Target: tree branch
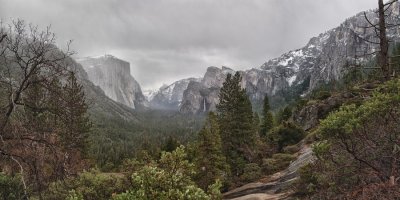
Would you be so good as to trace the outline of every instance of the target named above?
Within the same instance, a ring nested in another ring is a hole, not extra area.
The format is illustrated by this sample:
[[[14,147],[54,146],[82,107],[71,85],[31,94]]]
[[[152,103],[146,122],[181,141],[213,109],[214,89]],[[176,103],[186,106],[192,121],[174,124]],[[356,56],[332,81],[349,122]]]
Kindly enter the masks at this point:
[[[3,34],[0,38],[0,44],[7,36],[7,34]]]

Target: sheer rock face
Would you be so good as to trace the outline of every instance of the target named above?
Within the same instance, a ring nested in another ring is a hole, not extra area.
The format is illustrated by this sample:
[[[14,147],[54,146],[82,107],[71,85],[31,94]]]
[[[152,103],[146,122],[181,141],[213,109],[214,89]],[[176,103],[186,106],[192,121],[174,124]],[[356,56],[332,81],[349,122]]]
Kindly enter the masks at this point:
[[[141,88],[137,81],[131,76],[130,71],[130,64],[127,62],[110,55],[105,55],[105,56],[94,58],[86,58],[78,60],[78,61],[83,67],[86,72],[87,72],[89,80],[101,88],[108,97],[115,101],[135,109],[147,107],[148,103],[143,94],[142,93]]]
[[[191,81],[188,85],[186,89],[183,94],[182,104],[180,108],[180,112],[188,114],[195,114],[212,110],[216,110],[216,106],[219,102],[218,94],[221,87],[226,78],[227,74],[234,74],[235,71],[227,67],[218,68],[216,67],[209,67],[200,82]]]
[[[166,110],[179,110],[180,107],[182,103],[183,94],[190,82],[200,82],[201,80],[202,79],[194,78],[190,78],[186,79],[183,79],[175,82],[170,85],[166,85],[162,86],[159,90],[148,96],[148,99],[150,103],[150,107],[152,108]]]
[[[286,100],[289,95],[305,95],[322,84],[327,83],[334,82],[341,79],[349,70],[351,66],[358,64],[364,64],[370,62],[373,57],[370,53],[378,51],[380,46],[366,41],[380,42],[375,35],[373,28],[364,28],[369,26],[367,21],[365,20],[364,13],[360,13],[352,17],[347,19],[339,26],[311,39],[304,47],[284,54],[277,58],[268,61],[259,67],[241,72],[243,78],[242,85],[246,90],[250,98],[253,103],[261,102],[266,94],[273,100],[272,105],[278,105]],[[200,93],[200,91],[206,91],[211,89],[217,91],[221,88],[227,71],[234,73],[231,69],[224,67],[222,69],[214,67],[209,67],[200,85],[194,84],[185,91],[183,97],[183,103],[180,110],[185,113],[198,113],[214,109],[215,105],[218,101],[218,92],[212,93],[212,97],[206,92]],[[387,21],[390,24],[398,24],[400,21],[399,17],[400,13],[400,3],[394,3],[388,12],[389,14]],[[387,35],[391,41],[400,41],[400,29],[396,28],[389,29]],[[371,10],[366,12],[367,17],[375,24],[378,20],[377,15]]]
[[[226,75],[230,73],[230,74],[234,75],[235,71],[229,68],[224,66],[220,69],[221,68],[213,67],[213,66],[208,68],[202,80],[201,81],[202,85],[207,88],[221,88],[226,78]]]
[[[98,123],[110,119],[118,119],[134,123],[139,123],[140,119],[132,108],[117,102],[108,97],[102,89],[91,82],[87,73],[82,66],[75,60],[71,58],[66,59],[66,63],[75,74],[78,79],[80,84],[83,86],[85,95],[86,102],[87,102],[89,107],[88,111],[92,121],[95,123]]]

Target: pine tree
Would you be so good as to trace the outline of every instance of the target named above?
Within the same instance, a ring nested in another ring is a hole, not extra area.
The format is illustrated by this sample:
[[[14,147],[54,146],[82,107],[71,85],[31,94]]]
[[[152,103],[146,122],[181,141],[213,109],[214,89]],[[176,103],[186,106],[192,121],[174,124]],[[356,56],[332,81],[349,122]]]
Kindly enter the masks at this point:
[[[162,144],[161,151],[171,152],[175,150],[176,148],[180,146],[180,143],[179,142],[175,137],[169,136],[163,145]]]
[[[261,134],[264,138],[266,136],[269,131],[273,128],[274,122],[273,116],[271,111],[270,110],[269,100],[267,95],[265,95],[263,107],[263,116],[261,128]]]
[[[229,173],[229,167],[223,154],[222,149],[222,145],[219,126],[218,124],[217,117],[213,112],[210,112],[208,116],[207,120],[203,128],[199,133],[198,137],[198,141],[196,151],[197,151],[195,161],[198,173],[196,177],[196,182],[201,188],[205,190],[208,186],[212,184],[218,179],[223,183],[225,182],[227,177]]]
[[[256,133],[257,134],[261,133],[260,132],[260,118],[258,113],[256,111],[253,116],[253,126],[254,130]]]
[[[91,125],[87,112],[88,107],[86,103],[85,95],[83,90],[83,86],[79,84],[75,76],[75,72],[70,72],[68,76],[66,84],[63,87],[63,100],[64,112],[62,115],[62,120],[65,126],[65,132],[61,136],[62,141],[67,148],[77,148],[81,149],[84,148],[85,141],[88,133],[91,127]]]
[[[392,64],[392,70],[397,77],[400,70],[400,44],[396,43],[395,42],[394,46],[391,58],[390,59],[392,60],[390,60]]]
[[[231,168],[233,174],[237,176],[241,174],[243,171],[245,164],[252,162],[256,156],[255,155],[256,134],[253,127],[253,117],[252,106],[244,88],[243,90],[240,85],[241,79],[239,72],[238,72],[232,77],[229,73],[220,91],[219,98],[220,102],[217,106],[217,110],[219,114],[219,121],[221,132],[221,136],[223,143],[223,151]]]
[[[287,106],[283,109],[281,109],[277,115],[277,120],[278,124],[280,124],[284,122],[289,120],[292,115],[292,111],[290,107],[288,106]]]

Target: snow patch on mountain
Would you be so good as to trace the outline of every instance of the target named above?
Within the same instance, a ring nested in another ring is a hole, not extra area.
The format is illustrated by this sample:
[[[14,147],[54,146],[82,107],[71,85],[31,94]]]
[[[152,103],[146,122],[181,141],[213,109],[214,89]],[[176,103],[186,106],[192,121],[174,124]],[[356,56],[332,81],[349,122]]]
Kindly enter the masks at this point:
[[[353,17],[347,19],[339,26],[310,39],[308,43],[302,48],[285,53],[278,57],[270,60],[266,62],[258,68],[254,68],[241,72],[243,78],[242,83],[252,102],[261,102],[266,94],[276,100],[275,105],[283,102],[286,94],[293,95],[305,95],[322,84],[341,79],[348,70],[347,66],[350,64],[362,64],[370,61],[371,57],[364,57],[356,56],[356,53],[360,55],[367,55],[380,48],[376,45],[365,42],[365,40],[375,41],[376,39],[373,29],[367,29],[368,24],[365,19],[363,13],[359,13]],[[218,101],[218,92],[222,85],[226,76],[226,70],[223,68],[209,67],[200,84],[189,84],[188,88],[185,92],[183,103],[180,110],[185,113],[196,113],[203,112],[205,108],[211,110]],[[400,24],[400,3],[397,2],[392,5],[388,19],[388,23],[393,24]],[[390,40],[400,42],[400,29],[395,28],[388,31],[388,36]],[[371,21],[378,21],[375,12],[371,10],[365,12]]]
[[[290,87],[291,85],[292,87],[293,82],[296,80],[297,76],[298,75],[293,75],[293,76],[287,79],[287,81]]]
[[[145,95],[146,100],[150,102],[154,97],[157,93],[159,91],[157,90],[152,90],[148,89],[150,90],[144,90],[143,93],[144,97]]]
[[[181,106],[184,91],[187,87],[190,82],[199,82],[203,79],[199,78],[186,78],[188,79],[183,79],[175,82],[169,85],[164,84],[164,85],[159,88],[161,89],[159,89],[153,93],[153,95],[151,99],[149,97],[150,105],[151,107],[156,109],[173,110],[179,110],[180,104]]]

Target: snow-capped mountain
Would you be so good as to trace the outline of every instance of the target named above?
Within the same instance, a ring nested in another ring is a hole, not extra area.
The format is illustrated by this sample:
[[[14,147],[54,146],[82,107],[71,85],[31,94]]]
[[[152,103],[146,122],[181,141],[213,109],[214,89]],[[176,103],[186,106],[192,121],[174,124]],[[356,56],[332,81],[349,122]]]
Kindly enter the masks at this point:
[[[375,52],[378,46],[367,41],[378,41],[373,28],[367,28],[369,23],[365,20],[364,13],[359,13],[356,16],[349,18],[339,26],[315,37],[311,38],[309,42],[302,48],[285,53],[279,57],[270,60],[259,67],[241,72],[243,77],[242,86],[245,88],[253,104],[261,103],[266,93],[275,107],[281,106],[294,97],[302,94],[306,94],[324,83],[339,80],[348,72],[349,66],[356,63],[367,63],[372,57],[370,53]],[[197,113],[215,109],[215,105],[218,101],[218,93],[224,78],[223,74],[224,68],[221,69],[212,67],[208,69],[201,83],[196,83],[190,84],[184,94],[183,101],[180,111],[186,113]],[[387,18],[388,24],[399,24],[400,20],[400,3],[396,2],[391,8],[390,14]],[[388,30],[388,36],[391,41],[400,41],[400,30],[396,28]],[[374,23],[378,20],[375,12],[371,10],[366,12],[367,17]],[[208,76],[207,74],[219,74],[215,76]]]
[[[149,89],[147,90],[143,90],[142,92],[148,102],[152,101],[152,100],[155,96],[157,94],[158,90],[153,90]]]
[[[151,93],[150,92],[147,96],[151,107],[157,109],[174,110],[178,110],[181,105],[184,89],[185,91],[189,83],[190,82],[198,82],[202,80],[198,78],[186,78],[188,79],[183,79],[175,82],[169,85],[163,85],[158,91]]]
[[[108,97],[115,101],[123,104],[135,109],[140,108],[147,107],[148,103],[142,93],[141,88],[138,82],[131,76],[130,71],[130,64],[127,62],[117,58],[111,55],[104,55],[106,56],[94,57],[89,57],[78,59],[77,60],[83,67],[86,72],[87,72],[89,80],[102,89]]]

